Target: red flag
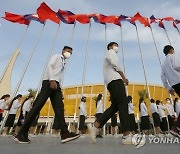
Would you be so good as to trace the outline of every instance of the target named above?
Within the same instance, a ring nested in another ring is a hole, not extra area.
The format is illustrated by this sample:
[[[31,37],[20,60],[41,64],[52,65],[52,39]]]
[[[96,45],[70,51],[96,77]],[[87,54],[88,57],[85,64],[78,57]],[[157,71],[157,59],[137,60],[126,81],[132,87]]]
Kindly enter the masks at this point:
[[[66,11],[62,10],[59,9],[57,13],[57,15],[61,21],[67,24],[74,24],[75,20],[76,19],[71,19],[68,17],[75,14],[70,11]]]
[[[56,12],[53,11],[47,4],[43,2],[37,10],[37,13],[41,21],[42,19],[43,22],[48,19],[54,22],[59,24],[60,20],[57,15]]]
[[[68,20],[71,21],[76,20],[82,24],[86,24],[90,22],[90,17],[86,14],[75,14],[77,15],[72,15],[68,17]]]
[[[170,17],[164,17],[166,18],[162,18],[162,20],[169,21],[174,21],[174,18]]]
[[[104,23],[110,23],[117,24],[115,25],[121,26],[119,19],[119,16],[106,16],[102,14],[98,14],[96,15],[99,21],[99,22]]]
[[[131,20],[134,22],[138,20],[138,21],[146,27],[148,27],[146,26],[150,27],[150,24],[148,18],[141,16],[139,12],[137,12],[135,16],[134,14],[134,18],[133,16]]]
[[[5,12],[5,17],[1,17],[3,18],[14,23],[25,24],[25,25],[29,25],[30,21],[29,20],[24,18],[24,16],[10,13],[9,12]]]

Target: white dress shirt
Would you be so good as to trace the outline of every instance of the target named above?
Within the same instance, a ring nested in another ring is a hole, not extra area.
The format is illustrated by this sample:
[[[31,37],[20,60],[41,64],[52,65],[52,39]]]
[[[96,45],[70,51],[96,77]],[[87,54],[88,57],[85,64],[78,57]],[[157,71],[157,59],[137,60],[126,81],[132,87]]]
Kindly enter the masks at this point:
[[[62,82],[64,70],[65,64],[65,60],[63,56],[59,54],[57,54],[53,56],[52,57],[49,62],[44,76],[43,79],[44,80],[56,80],[58,83],[59,81],[60,87]]]
[[[24,102],[22,109],[23,116],[24,114],[25,116],[26,112],[29,112],[31,108],[31,101],[30,100],[26,100],[28,101]]]
[[[81,102],[80,105],[80,115],[88,116],[87,115],[86,110],[86,106],[85,102]]]
[[[153,113],[157,112],[155,113],[158,113],[158,109],[156,104],[154,103],[150,103],[151,112]]]
[[[129,114],[134,114],[134,108],[135,108],[133,104],[132,103],[128,103],[128,110]]]
[[[16,114],[17,112],[17,111],[21,105],[18,100],[17,98],[13,103],[9,112],[9,114]]]
[[[160,118],[162,118],[166,117],[165,112],[166,108],[167,110],[166,106],[160,105],[161,104],[157,105]]]
[[[144,116],[148,116],[148,111],[146,106],[144,102],[142,102],[140,106],[141,110],[140,114],[141,112],[141,117]]]
[[[174,108],[172,104],[167,103],[166,106],[168,114],[168,115],[172,116],[176,114],[175,113]]]
[[[116,71],[121,71],[121,69],[119,63],[118,57],[116,52],[112,49],[111,49],[107,51],[105,57],[103,69],[104,78],[106,86],[107,85],[111,82],[111,81],[119,79],[123,79],[122,78],[118,72]]]
[[[6,104],[6,103],[3,98],[2,100],[1,98],[0,103],[0,109],[5,110]]]
[[[180,102],[176,102],[176,104],[175,106],[177,117],[180,113]]]
[[[97,106],[96,113],[103,113],[103,105],[102,100],[100,100],[97,102]]]
[[[180,83],[180,57],[178,58],[176,54],[168,54],[166,57],[166,58],[163,64],[161,73],[161,77],[164,87],[165,87],[169,90],[172,89],[172,86],[177,84]]]

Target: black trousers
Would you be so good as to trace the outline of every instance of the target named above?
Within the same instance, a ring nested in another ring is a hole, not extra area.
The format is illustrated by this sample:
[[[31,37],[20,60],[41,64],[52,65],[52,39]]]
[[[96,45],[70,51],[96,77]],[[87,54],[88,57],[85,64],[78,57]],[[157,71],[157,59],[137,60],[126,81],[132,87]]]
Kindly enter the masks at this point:
[[[85,127],[85,116],[84,115],[80,115],[79,118],[79,126],[78,130],[84,131]]]
[[[58,119],[56,115],[54,118],[54,120],[53,124],[52,129],[59,130],[60,128],[60,121],[59,123]]]
[[[19,132],[19,134],[22,133],[27,134],[31,125],[39,113],[42,108],[45,104],[48,98],[50,97],[50,98],[54,112],[57,117],[60,124],[61,133],[68,132],[67,126],[65,122],[64,113],[64,104],[62,100],[62,94],[60,86],[59,88],[59,84],[57,81],[58,87],[57,91],[50,88],[50,84],[48,80],[44,80],[42,84],[42,86],[41,90],[36,99],[32,108],[28,114],[24,124],[21,128]]]
[[[180,98],[180,83],[177,84],[172,86],[172,87]]]
[[[180,98],[180,83],[177,84],[172,86],[175,91]],[[175,121],[175,126],[179,127],[180,129],[180,113],[176,122]]]
[[[110,93],[111,102],[111,106],[105,111],[98,120],[96,121],[100,123],[100,127],[102,128],[105,123],[118,111],[119,111],[120,120],[122,131],[122,132],[129,131],[130,131],[129,117],[128,114],[128,104],[126,98],[126,93],[124,84],[122,80],[120,79],[118,80],[114,80],[108,84],[108,87],[107,87]]]

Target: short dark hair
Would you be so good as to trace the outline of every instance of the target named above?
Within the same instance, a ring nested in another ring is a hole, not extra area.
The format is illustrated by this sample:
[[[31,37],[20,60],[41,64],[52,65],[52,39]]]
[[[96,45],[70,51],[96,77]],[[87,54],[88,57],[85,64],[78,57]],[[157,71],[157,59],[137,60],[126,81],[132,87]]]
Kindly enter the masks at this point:
[[[155,100],[154,99],[150,99],[150,100],[151,103],[155,103]]]
[[[132,100],[132,96],[127,96],[127,103],[130,103]]]
[[[160,100],[156,100],[156,104],[159,105],[161,103]]]
[[[64,46],[63,50],[68,49],[73,50],[72,47],[66,46]]]
[[[3,99],[7,97],[11,97],[10,96],[9,94],[6,94],[2,96],[1,99]]]
[[[170,50],[173,49],[174,51],[174,49],[171,45],[168,45],[164,46],[163,52],[165,55],[169,54]]]
[[[81,101],[86,102],[83,100],[87,98],[84,96],[82,96]]]
[[[118,47],[118,43],[114,42],[110,42],[107,46],[107,50],[111,49],[109,48],[112,47],[115,43]]]

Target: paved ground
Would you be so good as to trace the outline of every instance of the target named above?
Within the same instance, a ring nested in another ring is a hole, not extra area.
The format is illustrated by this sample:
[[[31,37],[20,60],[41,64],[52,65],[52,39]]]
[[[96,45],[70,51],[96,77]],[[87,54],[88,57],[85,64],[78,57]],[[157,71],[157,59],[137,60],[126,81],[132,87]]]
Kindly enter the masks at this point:
[[[65,144],[61,144],[61,142],[59,138],[55,138],[47,135],[40,135],[35,138],[30,138],[32,142],[30,143],[32,144],[18,144],[13,141],[12,136],[10,137],[0,137],[0,154],[179,154],[180,152],[180,144],[176,143],[172,144],[151,144],[147,141],[145,145],[142,147],[138,149],[133,146],[135,145],[122,145],[121,138],[122,137],[116,138],[115,138],[111,136],[105,137],[102,139],[98,139],[96,144],[91,144],[88,137],[82,138],[79,139]]]

